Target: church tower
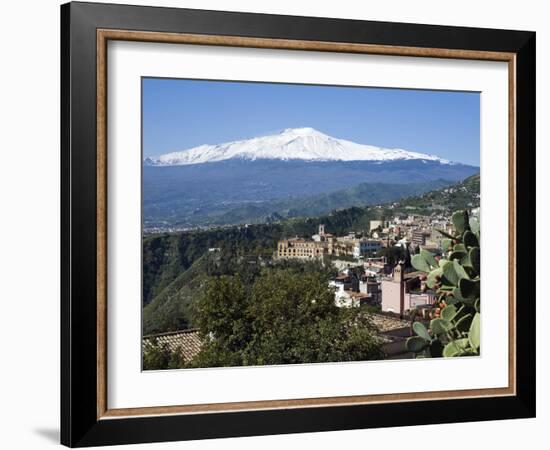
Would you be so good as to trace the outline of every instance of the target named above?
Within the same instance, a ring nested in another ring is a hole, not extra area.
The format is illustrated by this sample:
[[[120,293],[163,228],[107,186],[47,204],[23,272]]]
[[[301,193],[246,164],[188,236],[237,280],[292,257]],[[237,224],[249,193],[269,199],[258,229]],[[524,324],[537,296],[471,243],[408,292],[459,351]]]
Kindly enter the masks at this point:
[[[404,277],[405,275],[406,261],[399,261],[399,263],[395,266],[393,274],[393,282],[399,285],[399,313],[401,318],[403,317],[404,307],[404,302],[406,286]]]
[[[324,236],[325,234],[325,226],[324,224],[320,224],[319,227],[319,233],[318,231],[319,236]]]
[[[404,279],[404,274],[405,264],[401,261],[394,267],[393,274],[393,281],[397,283],[401,283]]]

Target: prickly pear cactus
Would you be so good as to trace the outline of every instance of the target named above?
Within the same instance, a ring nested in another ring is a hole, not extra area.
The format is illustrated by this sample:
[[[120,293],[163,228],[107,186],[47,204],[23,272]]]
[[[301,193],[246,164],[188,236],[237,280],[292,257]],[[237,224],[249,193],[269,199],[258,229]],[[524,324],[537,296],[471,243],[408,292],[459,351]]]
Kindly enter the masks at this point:
[[[444,237],[441,243],[443,254],[439,257],[423,249],[413,257],[411,263],[415,269],[426,273],[426,286],[436,291],[439,300],[434,309],[436,317],[431,320],[428,329],[420,322],[413,323],[413,330],[416,335],[407,339],[407,348],[419,357],[447,357],[480,355],[480,250],[480,229],[478,220],[470,220],[467,211],[457,211],[452,216],[452,221],[455,231],[454,235],[439,231]]]

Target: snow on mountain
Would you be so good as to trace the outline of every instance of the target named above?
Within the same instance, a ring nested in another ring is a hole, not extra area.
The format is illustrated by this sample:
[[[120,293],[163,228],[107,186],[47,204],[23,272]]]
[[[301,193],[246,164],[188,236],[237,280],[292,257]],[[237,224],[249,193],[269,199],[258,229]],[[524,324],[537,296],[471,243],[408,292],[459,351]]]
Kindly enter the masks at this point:
[[[287,129],[277,134],[215,145],[203,145],[182,151],[170,153],[155,157],[145,158],[145,164],[159,166],[192,165],[234,159],[250,160],[252,161],[261,159],[282,160],[327,161],[374,161],[421,160],[437,161],[443,164],[451,164],[450,162],[433,155],[426,154],[398,149],[391,149],[360,144],[346,140],[334,138],[311,128],[299,128]]]

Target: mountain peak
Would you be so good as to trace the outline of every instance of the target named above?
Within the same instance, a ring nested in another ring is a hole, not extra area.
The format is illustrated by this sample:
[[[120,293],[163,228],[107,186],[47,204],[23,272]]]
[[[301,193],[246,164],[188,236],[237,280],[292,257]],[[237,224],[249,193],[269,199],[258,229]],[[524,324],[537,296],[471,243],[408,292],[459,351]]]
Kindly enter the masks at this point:
[[[300,127],[298,128],[290,128],[284,129],[282,133],[280,134],[291,134],[299,136],[317,135],[326,136],[328,136],[311,127]]]
[[[445,165],[450,162],[433,155],[426,154],[399,149],[391,149],[356,143],[350,141],[329,136],[311,127],[300,127],[298,128],[288,128],[277,134],[214,145],[203,145],[182,151],[170,153],[155,157],[146,158],[143,164],[159,166],[199,164],[234,159],[248,160],[252,161],[265,159],[278,160],[329,161],[369,161],[422,160],[437,161]]]

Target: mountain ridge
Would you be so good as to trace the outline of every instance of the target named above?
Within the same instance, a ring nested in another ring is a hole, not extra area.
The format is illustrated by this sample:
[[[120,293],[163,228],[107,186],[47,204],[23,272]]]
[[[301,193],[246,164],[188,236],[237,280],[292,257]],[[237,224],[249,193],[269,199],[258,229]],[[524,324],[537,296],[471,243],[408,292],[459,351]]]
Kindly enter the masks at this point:
[[[405,184],[379,183],[362,183],[350,187],[312,196],[277,200],[232,207],[228,211],[212,217],[207,224],[224,225],[236,225],[242,223],[266,223],[298,217],[317,216],[339,209],[344,209],[354,206],[360,207],[399,200],[406,197],[417,195],[443,188],[454,184],[454,181],[438,179],[429,181]]]
[[[236,159],[253,161],[265,159],[287,161],[291,160],[314,161],[376,161],[380,162],[406,160],[414,160],[435,161],[441,164],[456,164],[432,154],[423,153],[395,148],[388,148],[356,143],[348,140],[336,138],[325,134],[310,127],[288,128],[277,134],[256,137],[248,139],[210,145],[206,144],[183,150],[145,158],[142,163],[151,166],[173,166],[201,164]]]

